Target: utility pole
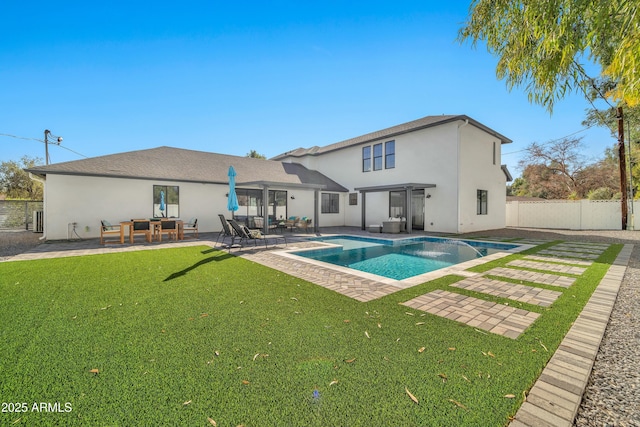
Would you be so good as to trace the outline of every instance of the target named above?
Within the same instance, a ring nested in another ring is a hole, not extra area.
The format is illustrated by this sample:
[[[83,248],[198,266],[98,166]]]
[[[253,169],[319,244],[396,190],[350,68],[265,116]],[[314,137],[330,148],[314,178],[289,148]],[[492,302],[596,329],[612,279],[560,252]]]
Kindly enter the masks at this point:
[[[619,163],[620,177],[621,199],[621,217],[622,231],[627,229],[628,204],[627,201],[627,193],[626,162],[625,154],[624,135],[623,110],[622,107],[618,107],[616,118],[618,121],[618,149]]]
[[[57,138],[56,141],[59,146],[62,141],[63,141],[63,137],[56,137],[53,135],[51,133],[47,128],[44,132],[45,155],[45,164],[48,165],[49,163],[48,145],[49,143],[48,138],[49,134],[55,138]]]
[[[45,153],[45,164],[47,165],[49,164],[48,145],[48,136],[50,133],[50,131],[48,129],[44,131],[44,135]]]

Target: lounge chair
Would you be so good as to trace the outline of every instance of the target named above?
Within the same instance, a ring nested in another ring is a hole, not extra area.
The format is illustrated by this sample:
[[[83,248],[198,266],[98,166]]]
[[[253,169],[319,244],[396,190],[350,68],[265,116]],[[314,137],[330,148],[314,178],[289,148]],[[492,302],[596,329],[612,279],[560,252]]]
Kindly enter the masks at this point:
[[[157,233],[158,241],[161,242],[163,234],[167,234],[169,239],[173,238],[173,240],[178,241],[178,232],[179,234],[178,223],[174,220],[160,220],[160,227],[156,229]]]
[[[216,240],[216,246],[220,240],[220,243],[224,243],[224,242],[226,238],[230,238],[232,243],[234,239],[234,235],[231,228],[230,227],[228,222],[224,216],[225,215],[219,214],[219,217],[222,225],[222,229],[218,235],[217,239]]]
[[[198,231],[197,218],[191,218],[189,221],[184,223],[183,228],[183,232],[190,231],[193,233],[193,238],[198,238]]]
[[[268,248],[268,242],[282,240],[287,247],[286,237],[284,235],[274,234],[269,234],[265,235],[261,234],[260,230],[250,230],[246,227],[239,224],[235,220],[230,220],[229,223],[232,227],[236,235],[234,240],[232,243],[232,247],[234,242],[239,239],[240,245],[242,248],[244,245],[244,243],[252,240],[254,242],[254,246],[257,246],[257,241],[260,240],[264,242],[266,248]]]
[[[253,240],[255,246],[257,246],[257,241],[259,237],[244,226],[239,224],[236,220],[229,220],[228,223],[234,231],[234,235],[232,236],[232,240],[229,250],[238,240],[240,247],[243,247],[246,242]],[[266,248],[266,242],[265,245]]]
[[[102,220],[100,230],[100,244],[113,243],[119,243],[124,244],[124,234],[122,231],[122,224],[113,225],[109,222],[105,220]],[[109,235],[119,235],[119,241],[106,241],[104,238]]]

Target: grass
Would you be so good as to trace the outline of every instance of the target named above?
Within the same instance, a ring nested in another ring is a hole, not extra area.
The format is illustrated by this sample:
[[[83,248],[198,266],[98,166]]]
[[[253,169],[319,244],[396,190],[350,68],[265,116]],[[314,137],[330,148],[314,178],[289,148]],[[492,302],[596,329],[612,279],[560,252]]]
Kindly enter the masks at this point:
[[[612,262],[622,245],[613,245],[548,309],[449,288],[460,277],[448,276],[364,304],[318,286],[214,249],[195,247],[20,262],[0,263],[0,395],[3,403],[27,403],[28,412],[0,412],[0,425],[212,425],[211,419],[219,426],[327,426],[412,425],[501,426],[507,423]],[[541,312],[542,316],[516,341],[404,307],[401,303],[435,289],[445,289]],[[33,411],[33,403],[50,403],[54,412]],[[503,265],[508,261],[498,260],[481,269]],[[407,390],[420,402],[416,405]]]

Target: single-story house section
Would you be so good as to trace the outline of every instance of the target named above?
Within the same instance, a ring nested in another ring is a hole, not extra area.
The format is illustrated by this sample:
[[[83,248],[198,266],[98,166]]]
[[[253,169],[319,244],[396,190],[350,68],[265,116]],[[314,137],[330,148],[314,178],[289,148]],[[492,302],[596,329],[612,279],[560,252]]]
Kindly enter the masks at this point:
[[[267,215],[272,219],[285,219],[289,216],[307,216],[322,225],[324,214],[316,214],[323,194],[341,194],[347,189],[320,173],[298,164],[165,147],[159,147],[37,167],[26,170],[36,179],[44,181],[44,233],[47,240],[99,237],[100,220],[116,223],[136,218],[174,217],[186,220],[197,218],[200,232],[220,231],[221,225],[218,213],[228,218],[232,216],[227,207],[229,166],[233,166],[236,172],[236,187],[240,208],[233,215],[253,228],[253,217]],[[165,194],[164,210],[160,211],[161,191]],[[327,216],[325,225],[335,225],[333,217]]]
[[[431,116],[323,147],[299,148],[266,160],[166,147],[115,154],[27,169],[32,178],[44,182],[44,237],[50,240],[97,237],[101,219],[112,222],[161,216],[178,217],[185,220],[197,218],[200,232],[220,231],[219,215],[232,216],[226,209],[228,192],[228,168],[233,165],[237,173],[236,184],[240,208],[232,215],[252,228],[254,217],[268,217],[272,223],[293,216],[312,218],[313,226],[356,226],[364,228],[395,218],[404,218],[407,231],[417,230],[458,233],[505,227],[506,182],[510,176],[505,166],[500,164],[501,145],[512,141],[465,115]],[[164,210],[160,210],[160,193],[164,195]]]

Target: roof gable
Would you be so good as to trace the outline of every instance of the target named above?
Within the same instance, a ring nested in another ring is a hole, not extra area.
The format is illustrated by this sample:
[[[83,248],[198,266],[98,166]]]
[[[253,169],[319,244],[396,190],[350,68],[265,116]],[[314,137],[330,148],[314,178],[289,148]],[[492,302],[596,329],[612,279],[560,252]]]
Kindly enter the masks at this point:
[[[307,155],[317,155],[365,143],[387,138],[391,138],[402,134],[457,121],[463,121],[467,120],[472,125],[494,136],[500,140],[502,144],[511,143],[510,139],[465,115],[443,115],[439,116],[428,116],[412,121],[349,139],[322,147],[315,146],[307,149],[301,147],[281,154],[272,158],[272,160],[277,160],[289,157],[301,157]]]

